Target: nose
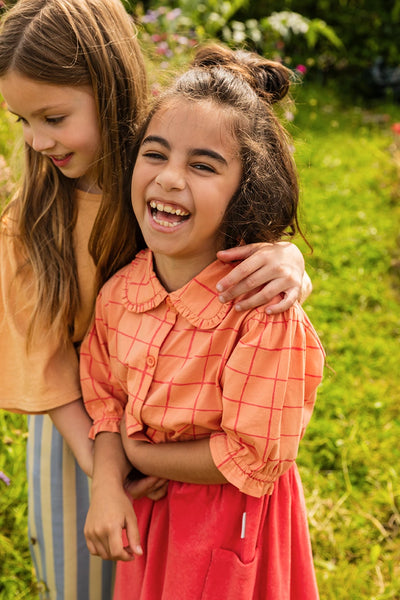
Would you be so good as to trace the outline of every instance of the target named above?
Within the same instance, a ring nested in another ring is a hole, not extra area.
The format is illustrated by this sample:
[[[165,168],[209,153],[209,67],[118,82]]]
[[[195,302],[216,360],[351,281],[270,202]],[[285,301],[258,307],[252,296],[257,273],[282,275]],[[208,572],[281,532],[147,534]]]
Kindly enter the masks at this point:
[[[182,190],[186,187],[186,182],[184,172],[184,168],[180,166],[170,163],[165,164],[158,174],[155,180],[157,184],[161,186],[164,191]]]
[[[31,128],[30,130],[25,132],[25,140],[29,146],[30,146],[36,151],[41,153],[49,150],[54,147],[55,143],[51,136],[50,136],[45,132],[41,129],[34,130]]]

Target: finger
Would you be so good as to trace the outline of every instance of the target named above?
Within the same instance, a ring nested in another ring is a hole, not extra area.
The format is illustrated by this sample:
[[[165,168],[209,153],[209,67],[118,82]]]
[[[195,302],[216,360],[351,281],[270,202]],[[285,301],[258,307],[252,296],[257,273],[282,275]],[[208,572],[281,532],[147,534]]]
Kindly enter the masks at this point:
[[[168,481],[165,481],[163,485],[157,488],[150,491],[147,495],[148,498],[154,501],[160,500],[161,499],[166,496],[166,495],[168,491]]]
[[[149,490],[155,485],[156,485],[159,480],[160,479],[156,477],[151,476],[147,477],[143,477],[142,479],[131,481],[127,481],[125,485],[125,489],[132,497],[136,499],[146,495]]]
[[[99,551],[98,553],[97,547],[90,539],[86,538],[86,543],[89,551],[91,555],[99,556]]]
[[[152,491],[155,490],[159,489],[167,485],[168,485],[169,481],[168,479],[160,478],[159,478],[156,483],[152,486]]]
[[[139,532],[137,524],[136,514],[131,518],[127,519],[125,530],[126,536],[126,540],[128,544],[127,549],[129,546],[129,551],[131,554],[131,556],[135,555],[139,556],[143,555],[143,550],[141,546]]]
[[[269,304],[265,311],[269,314],[278,314],[287,310],[293,305],[298,298],[297,290],[290,290],[289,292],[285,293],[284,297],[278,302],[273,304]]]
[[[241,294],[252,290],[260,285],[264,284],[273,277],[268,277],[265,275],[269,272],[268,267],[265,270],[265,265],[259,254],[254,254],[239,264],[223,278],[218,282],[216,287],[218,292],[220,292],[224,299],[221,301],[227,301]]]
[[[129,561],[134,559],[134,554],[129,544],[126,534],[125,529],[119,529],[109,536],[109,559],[116,560]]]
[[[255,243],[250,244],[219,251],[217,254],[218,259],[224,262],[231,262],[245,259],[250,256],[258,250],[263,244]]]
[[[241,299],[236,303],[234,305],[235,310],[239,312],[265,306],[265,310],[267,308],[265,305],[269,305],[273,303],[279,303],[282,299],[281,295],[275,295],[275,296],[271,293],[267,292],[265,288],[262,288],[259,292],[255,294]]]
[[[109,552],[106,546],[102,543],[101,539],[97,538],[90,539],[86,537],[87,546],[90,553],[96,556],[100,556],[103,560],[107,560],[111,559]]]

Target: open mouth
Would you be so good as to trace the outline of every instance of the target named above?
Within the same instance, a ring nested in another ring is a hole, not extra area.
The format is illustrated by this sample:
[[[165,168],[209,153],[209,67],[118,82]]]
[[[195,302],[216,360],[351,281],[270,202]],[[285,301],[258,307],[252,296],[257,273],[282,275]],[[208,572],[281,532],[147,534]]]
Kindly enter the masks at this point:
[[[51,155],[50,158],[56,166],[63,166],[67,164],[72,156],[73,152],[58,156]]]
[[[153,200],[149,202],[150,211],[154,222],[161,226],[166,227],[173,228],[179,225],[185,221],[190,217],[190,213],[181,207],[174,206],[170,204],[166,204],[158,201]]]

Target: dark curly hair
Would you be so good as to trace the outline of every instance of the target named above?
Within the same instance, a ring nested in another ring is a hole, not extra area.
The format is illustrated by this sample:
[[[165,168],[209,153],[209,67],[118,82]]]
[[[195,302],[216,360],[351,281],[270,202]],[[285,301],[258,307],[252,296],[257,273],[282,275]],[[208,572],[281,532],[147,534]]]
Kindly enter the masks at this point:
[[[292,72],[280,63],[268,60],[252,52],[234,51],[220,45],[211,45],[199,49],[189,70],[177,78],[171,86],[157,98],[149,115],[140,130],[134,159],[152,116],[164,106],[182,98],[191,102],[210,101],[227,110],[227,122],[233,137],[237,140],[242,164],[242,178],[238,189],[227,208],[221,225],[222,245],[224,249],[235,246],[239,243],[274,242],[298,232],[303,236],[298,221],[298,200],[299,194],[297,173],[293,158],[288,134],[276,115],[273,106],[288,94]],[[138,246],[145,245],[138,235]]]

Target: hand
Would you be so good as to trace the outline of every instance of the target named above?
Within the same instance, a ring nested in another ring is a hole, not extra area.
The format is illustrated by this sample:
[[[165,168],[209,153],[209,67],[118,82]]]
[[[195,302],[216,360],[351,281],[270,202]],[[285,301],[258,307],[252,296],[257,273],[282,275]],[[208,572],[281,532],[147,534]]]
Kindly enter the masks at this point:
[[[87,545],[90,553],[99,556],[103,559],[129,561],[133,560],[135,555],[143,555],[141,547],[136,517],[132,503],[122,487],[110,486],[106,481],[103,485],[92,491],[92,498],[84,529]]]
[[[134,500],[145,496],[154,501],[161,499],[166,495],[168,488],[168,479],[151,476],[147,476],[143,474],[134,466],[131,473],[134,473],[134,476],[128,475],[125,482],[124,487]],[[125,420],[125,416],[123,416],[120,426],[121,440],[127,457],[133,466],[138,448],[142,448],[144,444],[148,445],[150,442],[129,438],[126,431]]]
[[[162,498],[166,495],[168,488],[168,480],[156,477],[143,475],[142,477],[133,480],[128,477],[125,483],[124,487],[127,492],[134,500],[145,496],[154,501],[160,500]]]
[[[268,305],[266,312],[273,314],[285,311],[300,297],[304,271],[304,259],[297,246],[289,242],[280,242],[274,244],[260,243],[243,246],[221,251],[217,255],[218,259],[224,262],[241,261],[233,270],[218,283],[217,290],[221,292],[220,297],[221,302],[226,302],[244,295],[235,305],[236,310],[247,310],[267,303],[274,299],[274,303]]]

